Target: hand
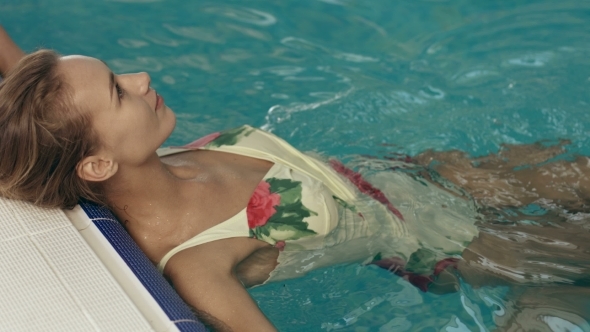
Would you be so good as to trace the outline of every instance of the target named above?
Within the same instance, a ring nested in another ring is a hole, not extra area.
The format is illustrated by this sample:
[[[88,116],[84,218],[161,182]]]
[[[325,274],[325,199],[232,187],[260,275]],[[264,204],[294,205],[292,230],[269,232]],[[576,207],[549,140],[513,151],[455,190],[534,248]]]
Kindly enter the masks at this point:
[[[25,54],[14,42],[7,33],[1,25],[0,27],[0,76],[5,77],[10,70]]]

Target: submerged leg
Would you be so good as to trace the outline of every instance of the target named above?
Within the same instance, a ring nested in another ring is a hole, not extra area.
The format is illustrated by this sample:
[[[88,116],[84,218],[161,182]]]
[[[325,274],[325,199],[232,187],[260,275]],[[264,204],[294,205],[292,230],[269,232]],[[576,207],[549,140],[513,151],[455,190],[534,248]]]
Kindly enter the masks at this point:
[[[508,286],[510,291],[502,305],[506,304],[496,321],[499,331],[547,330],[569,330],[590,331],[590,303],[590,215],[572,212],[590,212],[590,163],[587,157],[579,157],[572,161],[550,161],[563,153],[563,147],[568,141],[562,141],[557,145],[548,147],[538,144],[523,146],[505,146],[496,154],[480,158],[472,158],[459,151],[439,152],[427,151],[412,159],[463,189],[477,201],[486,216],[479,225],[480,233],[462,253],[462,259],[454,264],[445,267],[441,265],[441,272],[437,275],[423,274],[429,278],[427,290],[439,295],[459,290],[460,284],[459,279],[475,287],[492,286]],[[546,208],[547,213],[526,215],[530,210],[518,208],[533,203],[538,203]],[[392,271],[406,279],[408,275],[398,263]],[[523,211],[522,214],[509,214],[514,211]],[[453,194],[460,195],[456,190]]]
[[[416,162],[433,170],[443,177],[466,191],[481,205],[490,207],[523,206],[540,201],[544,203],[554,204],[575,211],[584,211],[590,209],[590,160],[586,157],[579,157],[573,161],[564,161],[548,162],[553,158],[564,152],[563,147],[569,141],[561,141],[558,145],[547,147],[540,144],[524,145],[505,145],[498,153],[479,158],[471,158],[462,152],[456,151],[441,152],[427,151],[413,158]]]
[[[461,277],[468,283],[476,287],[500,285],[509,286],[513,289],[539,289],[544,287],[559,289],[577,289],[583,293],[590,293],[590,219],[559,220],[554,216],[548,216],[543,225],[539,224],[515,224],[511,223],[485,224],[480,227],[480,232],[464,251],[457,267]]]
[[[528,288],[521,291],[512,291],[505,302],[507,306],[498,312],[502,313],[495,316],[495,322],[500,330],[505,331],[590,331],[590,288],[570,286],[552,287],[542,287]]]

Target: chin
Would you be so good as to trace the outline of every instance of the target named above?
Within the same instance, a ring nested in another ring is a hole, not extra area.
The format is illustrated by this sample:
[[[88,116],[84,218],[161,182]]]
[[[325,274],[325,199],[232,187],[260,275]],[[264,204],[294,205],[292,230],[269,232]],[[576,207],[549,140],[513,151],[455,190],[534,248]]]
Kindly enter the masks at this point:
[[[169,108],[172,118],[172,129],[173,131],[176,126],[176,123],[177,119],[175,113],[170,109]]]
[[[176,126],[176,117],[173,111],[169,109],[168,108],[171,118],[172,119],[167,120],[167,122],[170,121],[170,123],[169,127],[167,131],[166,139],[171,135],[174,130]]]

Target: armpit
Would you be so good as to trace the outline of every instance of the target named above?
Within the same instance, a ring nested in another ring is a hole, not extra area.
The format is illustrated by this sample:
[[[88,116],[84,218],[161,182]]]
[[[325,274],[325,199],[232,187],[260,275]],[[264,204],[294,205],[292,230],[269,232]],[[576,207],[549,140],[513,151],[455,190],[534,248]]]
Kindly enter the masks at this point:
[[[277,260],[279,253],[278,249],[270,246],[266,246],[255,251],[236,266],[234,273],[243,285],[247,288],[262,284],[269,278],[271,272],[275,269],[278,264]]]

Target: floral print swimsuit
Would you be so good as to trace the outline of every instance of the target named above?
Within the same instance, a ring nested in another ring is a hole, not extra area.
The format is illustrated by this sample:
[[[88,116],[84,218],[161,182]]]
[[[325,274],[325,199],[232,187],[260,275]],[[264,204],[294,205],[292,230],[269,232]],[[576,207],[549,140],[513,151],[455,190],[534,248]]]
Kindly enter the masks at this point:
[[[246,207],[231,218],[198,234],[167,253],[157,266],[163,270],[166,263],[173,255],[182,250],[202,244],[221,239],[233,237],[250,237],[260,239],[283,251],[287,241],[291,242],[311,236],[324,235],[330,232],[338,223],[338,203],[330,189],[325,186],[323,182],[309,175],[292,168],[276,160],[270,160],[275,162],[255,189]],[[193,142],[179,149],[171,149],[165,153],[159,152],[161,156],[196,149],[205,149],[219,151],[221,147],[231,147],[240,149],[240,141],[256,132],[262,132],[250,127],[245,126],[220,133],[211,134]]]
[[[230,153],[273,162],[272,166],[255,189],[246,207],[229,219],[200,233],[168,252],[157,265],[161,272],[170,258],[179,251],[216,240],[235,237],[252,237],[266,242],[280,249],[277,266],[267,281],[277,281],[303,275],[312,269],[341,262],[362,261],[376,257],[393,257],[397,271],[411,277],[423,265],[433,266],[436,261],[447,262],[449,257],[456,257],[478,232],[474,222],[477,218],[477,211],[469,201],[460,199],[434,185],[418,181],[403,172],[391,171],[401,165],[381,164],[392,162],[373,158],[359,160],[365,168],[378,170],[361,175],[336,160],[324,162],[302,153],[280,138],[264,131],[247,126],[210,134],[182,147],[158,149],[158,155],[163,156],[198,149]],[[435,253],[426,265],[421,258],[425,252]],[[379,189],[372,184],[379,184]]]

